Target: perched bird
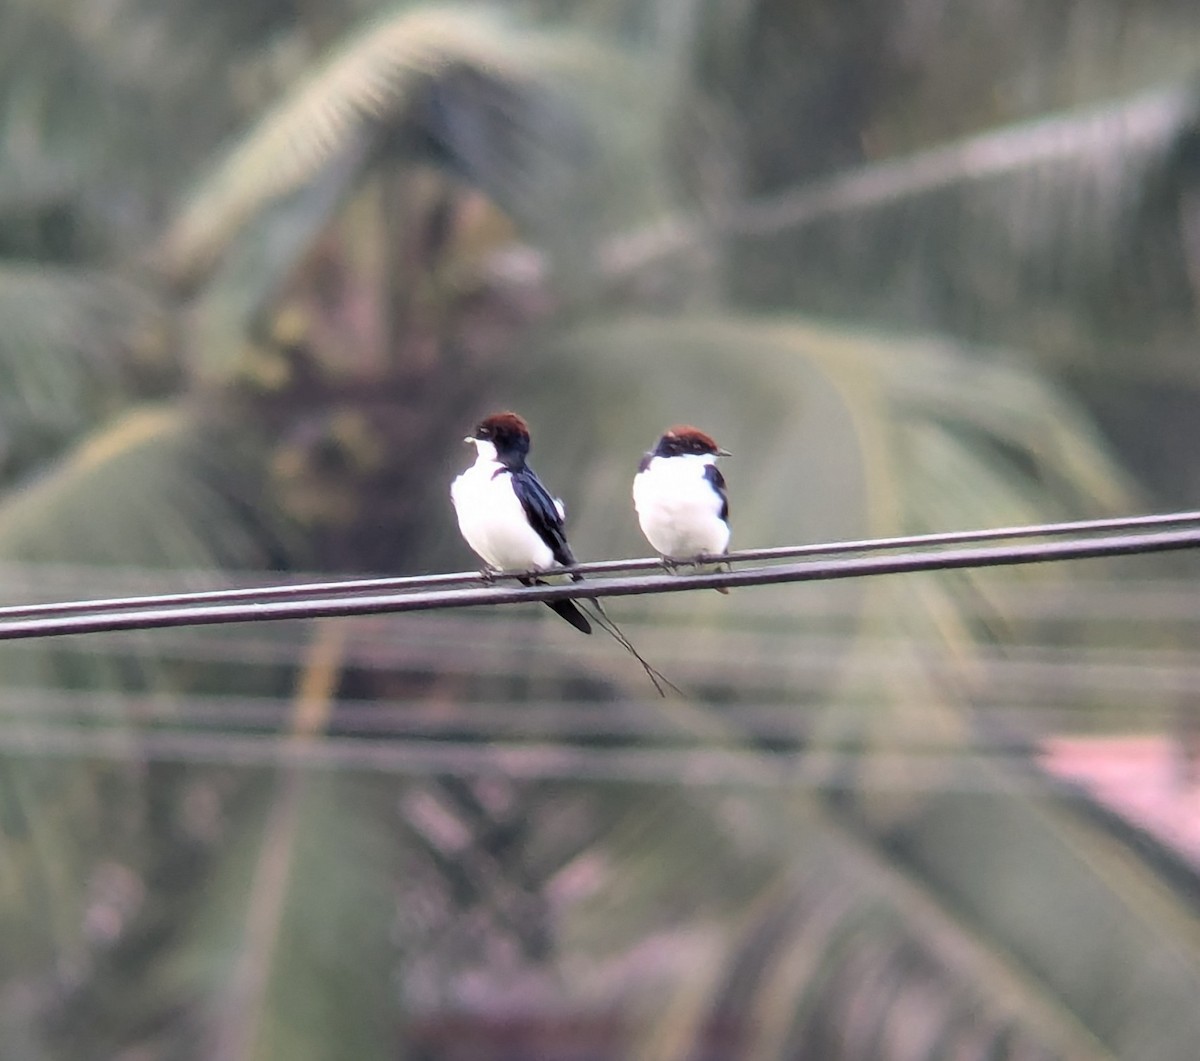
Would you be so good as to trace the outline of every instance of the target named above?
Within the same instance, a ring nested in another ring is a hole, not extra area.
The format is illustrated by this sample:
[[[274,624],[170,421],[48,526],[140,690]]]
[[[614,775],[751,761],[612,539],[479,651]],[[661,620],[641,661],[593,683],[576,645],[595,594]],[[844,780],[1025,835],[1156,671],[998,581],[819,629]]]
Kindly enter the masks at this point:
[[[633,483],[633,497],[641,528],[650,543],[669,566],[722,555],[726,552],[730,538],[729,509],[725,480],[716,466],[717,458],[731,455],[719,447],[709,435],[690,425],[679,425],[666,430],[653,449],[644,455]]]
[[[484,418],[464,441],[476,447],[476,462],[454,480],[450,488],[462,537],[491,571],[510,573],[542,572],[576,563],[565,535],[563,503],[551,496],[526,461],[530,448],[530,434],[526,422],[516,413],[502,412]],[[574,601],[547,601],[549,607],[586,635],[592,632],[591,624]],[[523,584],[541,583],[542,579],[522,578]]]

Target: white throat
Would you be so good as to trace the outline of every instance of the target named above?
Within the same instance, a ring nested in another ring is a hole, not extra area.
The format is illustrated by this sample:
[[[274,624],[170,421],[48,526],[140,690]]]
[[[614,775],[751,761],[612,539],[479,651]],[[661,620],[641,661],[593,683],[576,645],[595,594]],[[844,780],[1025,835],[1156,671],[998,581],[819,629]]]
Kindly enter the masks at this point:
[[[496,462],[498,455],[495,445],[492,441],[484,439],[472,439],[477,451],[476,463],[483,464]]]
[[[657,459],[670,462],[676,467],[700,468],[717,463],[717,454],[682,454]]]

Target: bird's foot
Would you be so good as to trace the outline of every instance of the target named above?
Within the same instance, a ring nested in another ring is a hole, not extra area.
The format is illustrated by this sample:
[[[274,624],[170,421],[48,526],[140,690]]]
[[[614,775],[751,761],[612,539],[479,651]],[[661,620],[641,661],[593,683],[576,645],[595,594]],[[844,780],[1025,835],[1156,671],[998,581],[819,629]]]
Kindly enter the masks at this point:
[[[698,572],[706,568],[713,573],[727,573],[732,572],[732,563],[722,555],[699,554],[691,563]],[[719,586],[713,589],[726,596],[729,592],[728,587]]]
[[[491,568],[486,566],[480,569],[478,577],[483,585],[488,586],[495,584],[496,580],[497,572]]]
[[[728,573],[733,571],[732,565],[730,561],[726,559],[718,563],[717,570]],[[730,591],[727,586],[716,587],[717,591],[723,595],[728,595]]]

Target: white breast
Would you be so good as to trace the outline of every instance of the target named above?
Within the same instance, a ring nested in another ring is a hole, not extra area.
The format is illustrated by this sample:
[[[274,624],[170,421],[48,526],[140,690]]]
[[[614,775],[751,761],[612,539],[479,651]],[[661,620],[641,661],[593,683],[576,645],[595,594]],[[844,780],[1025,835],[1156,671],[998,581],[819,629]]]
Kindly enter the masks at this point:
[[[720,516],[723,501],[705,476],[705,469],[713,460],[712,456],[683,455],[672,457],[654,457],[645,470],[634,477],[633,498],[642,530],[649,542],[661,555],[684,561],[700,555],[719,555],[727,550],[731,529]]]
[[[557,566],[551,550],[530,525],[519,500],[513,490],[509,473],[500,464],[481,453],[475,464],[456,478],[451,485],[451,495],[461,532],[471,549],[480,556],[489,567],[499,571],[516,572],[547,569]]]

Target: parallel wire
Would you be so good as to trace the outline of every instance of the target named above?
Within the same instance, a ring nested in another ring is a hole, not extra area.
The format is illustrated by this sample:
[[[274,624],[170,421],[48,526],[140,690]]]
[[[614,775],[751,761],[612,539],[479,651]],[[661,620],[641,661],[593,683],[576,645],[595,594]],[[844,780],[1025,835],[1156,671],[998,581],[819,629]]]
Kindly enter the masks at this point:
[[[533,741],[551,739],[589,743],[599,739],[653,741],[679,746],[704,746],[700,737],[668,716],[645,710],[647,700],[607,700],[599,711],[595,701],[474,701],[456,711],[413,701],[338,700],[330,734],[340,738],[356,737],[401,745],[436,739]],[[123,731],[133,722],[147,731],[248,733],[288,740],[286,728],[295,704],[285,699],[194,696],[170,699],[34,689],[0,696],[0,734],[24,732],[30,718],[49,728],[76,728],[85,719],[89,733],[107,729]],[[722,716],[738,739],[794,742],[809,750],[821,745],[818,726],[835,710],[840,717],[870,717],[878,705],[819,702],[754,701],[722,706]],[[1060,707],[1006,702],[971,705],[972,720],[1004,727],[1016,717],[1023,722],[1022,739],[1093,725],[1097,721],[1129,721],[1140,732],[1175,721],[1178,714],[1169,707],[1139,704],[1136,708],[1091,703]],[[1019,744],[1008,732],[980,729],[964,741],[949,735],[919,731],[895,736],[890,750],[952,758],[963,754],[1014,751]],[[1023,724],[1037,724],[1036,733]]]
[[[233,766],[274,767],[283,764],[330,769],[347,769],[413,776],[499,776],[524,780],[629,782],[702,787],[786,787],[827,791],[845,788],[894,790],[989,791],[1011,784],[984,767],[1002,758],[1020,770],[1029,766],[1028,757],[1020,753],[968,752],[950,757],[902,751],[790,750],[781,752],[708,746],[599,748],[538,741],[517,743],[488,741],[375,741],[327,736],[297,747],[278,736],[197,732],[87,730],[75,727],[37,725],[0,727],[0,751],[68,758],[205,763]],[[1023,780],[1028,786],[1063,787],[1052,779],[1024,769]]]
[[[389,581],[409,588],[408,592],[349,594],[348,583],[333,583],[336,595],[275,599],[266,596],[230,603],[163,604],[162,598],[125,598],[120,602],[72,602],[51,608],[51,614],[29,613],[0,622],[0,640],[107,631],[391,613],[555,600],[639,595],[854,578],[877,575],[1017,565],[1188,550],[1200,547],[1200,513],[1181,513],[1115,522],[1122,526],[1186,525],[1186,529],[1155,533],[1079,536],[1082,527],[1075,525],[1074,540],[903,553],[898,556],[859,556],[794,564],[780,564],[700,574],[614,578],[559,585],[499,586],[431,591],[410,590],[428,577],[442,582],[463,577],[458,575],[419,576],[415,579]],[[1067,533],[1065,524],[919,537],[927,546],[950,540],[1027,537]],[[911,537],[901,546],[903,538],[770,550],[771,557],[804,555],[813,551],[840,552],[912,547]],[[658,561],[603,561],[607,570],[629,569]],[[753,558],[765,551],[730,555],[732,563]],[[1088,521],[1089,531],[1115,521]]]
[[[256,605],[282,601],[479,584],[484,579],[479,570],[449,573],[319,581],[290,584],[117,597],[65,602],[45,602],[0,607],[0,621],[55,615],[88,615],[134,609],[224,604]],[[1167,526],[1200,528],[1200,510],[1171,513],[914,535],[734,551],[721,558],[730,565],[755,561],[837,556],[852,553],[877,553],[965,544],[1143,530]],[[562,572],[589,575],[662,570],[662,560],[654,558],[584,562]],[[517,575],[496,574],[491,580],[515,580]]]
[[[839,579],[908,572],[1022,564],[1200,548],[1200,512],[1125,519],[749,551],[730,557],[734,561],[909,548],[914,544],[939,545],[1158,526],[1188,526],[1168,533],[1111,535],[1001,548],[970,548],[781,565],[714,574],[638,579],[600,579],[584,586],[496,587],[356,597],[363,588],[474,582],[476,573],[327,583],[128,598],[43,606],[38,610],[0,609],[0,639],[75,633],[430,609],[584,596],[619,596],[705,588]],[[505,775],[544,779],[719,785],[780,785],[828,789],[847,782],[847,768],[864,767],[871,788],[969,788],[988,773],[963,767],[1009,757],[1017,766],[1028,765],[1025,751],[1015,752],[1004,739],[978,740],[962,748],[908,747],[883,754],[796,748],[734,751],[689,744],[686,734],[648,731],[633,720],[599,726],[583,715],[549,724],[532,714],[489,721],[490,743],[444,739],[461,728],[454,719],[370,719],[364,711],[339,719],[346,732],[373,733],[370,743],[344,737],[327,738],[305,751],[306,765],[411,774]],[[281,756],[278,735],[157,730],[135,733],[18,723],[0,721],[0,749],[47,755],[276,765]],[[747,714],[743,738],[805,740],[804,729],[767,710]],[[545,744],[547,737],[589,739],[654,735],[681,746],[600,748]],[[196,704],[172,719],[170,710],[152,709],[149,714],[169,724],[227,724],[228,706]],[[612,561],[580,568],[587,571],[658,567],[658,561]],[[335,595],[315,599],[254,596],[325,591]],[[254,721],[271,724],[264,711]]]
[[[1200,687],[1200,661],[1184,649],[1007,645],[1000,651],[980,645],[971,657],[972,679],[982,689],[997,687],[1061,704],[1077,696],[1112,696],[1128,694],[1183,696]],[[887,681],[910,672],[910,657],[888,638],[832,638],[778,634],[771,645],[757,650],[734,632],[721,632],[719,643],[695,648],[677,643],[670,648],[650,640],[639,628],[638,635],[649,650],[670,652],[672,670],[690,684],[737,682],[741,691],[775,695],[779,689],[822,688],[843,669],[847,651],[857,649],[856,674]],[[412,670],[469,676],[484,673],[496,680],[561,677],[568,633],[555,640],[526,640],[525,648],[536,645],[536,651],[513,654],[509,640],[481,639],[482,630],[469,625],[453,643],[430,643],[384,632],[355,639],[345,658],[355,670]],[[152,635],[166,657],[200,663],[293,664],[300,658],[296,645],[237,637],[179,642],[163,631]],[[961,680],[962,664],[943,655],[941,643],[905,640],[904,649],[923,653],[924,669],[931,678]],[[582,643],[568,650],[573,664],[599,672],[612,665],[612,655]],[[121,634],[99,634],[63,645],[79,652],[108,655],[122,644]],[[532,623],[517,626],[532,638],[539,636]]]

